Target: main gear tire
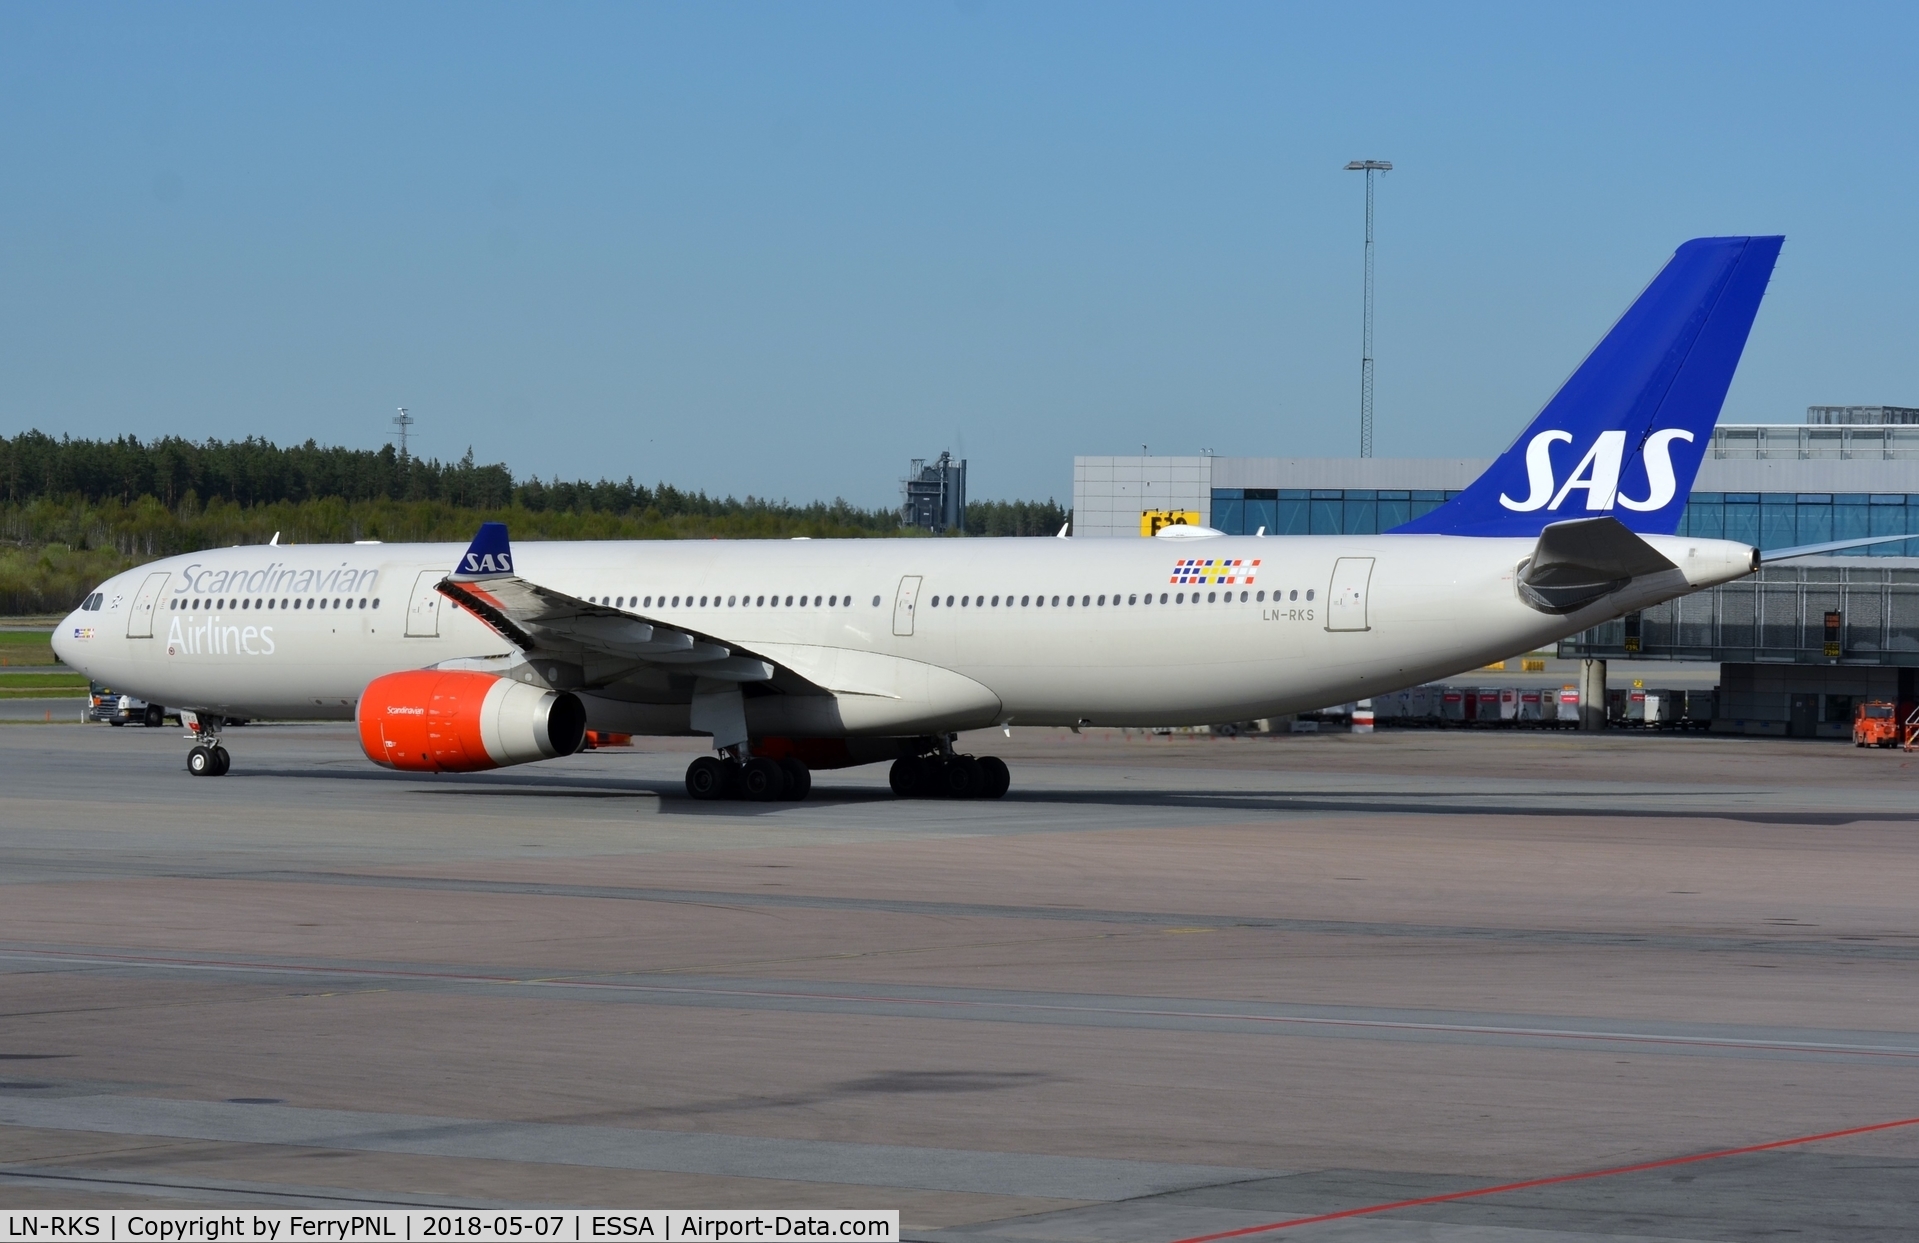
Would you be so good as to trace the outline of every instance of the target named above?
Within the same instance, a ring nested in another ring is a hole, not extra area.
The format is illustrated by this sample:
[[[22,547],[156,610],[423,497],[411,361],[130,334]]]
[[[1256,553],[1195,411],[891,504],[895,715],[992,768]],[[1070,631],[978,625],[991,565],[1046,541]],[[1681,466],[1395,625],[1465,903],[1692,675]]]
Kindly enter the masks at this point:
[[[784,767],[776,760],[766,757],[755,757],[747,760],[740,772],[740,786],[743,796],[750,801],[763,802],[777,801],[784,795],[788,782]]]
[[[788,801],[803,801],[809,796],[812,783],[811,771],[802,761],[790,756],[781,759],[779,762],[787,777],[787,787],[782,797]]]
[[[927,784],[923,757],[907,756],[896,759],[889,771],[889,784],[895,795],[901,798],[925,798]]]
[[[998,799],[1004,796],[1010,787],[1010,772],[1006,764],[997,757],[980,757],[977,762],[981,771],[982,781],[978,796],[990,799]]]
[[[979,763],[972,756],[957,756],[949,759],[937,769],[939,795],[953,799],[965,799],[977,797],[983,788],[984,776]]]
[[[689,797],[701,801],[714,801],[726,797],[728,781],[727,764],[711,755],[698,757],[689,765],[684,779]]]

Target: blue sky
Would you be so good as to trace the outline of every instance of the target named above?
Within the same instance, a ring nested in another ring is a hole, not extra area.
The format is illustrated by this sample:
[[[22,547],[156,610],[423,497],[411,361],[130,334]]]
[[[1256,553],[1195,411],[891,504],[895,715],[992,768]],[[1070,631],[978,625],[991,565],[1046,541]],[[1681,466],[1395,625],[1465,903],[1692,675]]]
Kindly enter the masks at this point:
[[[1684,237],[1782,231],[1789,241],[1727,405],[1728,420],[1797,421],[1808,403],[1919,403],[1915,119],[1909,84],[1918,21],[1910,7],[1009,4],[976,2],[880,5],[10,5],[0,8],[0,430],[384,443],[394,406],[412,409],[421,452],[507,461],[523,474],[660,479],[716,491],[892,504],[906,459],[950,448],[970,458],[975,497],[1069,497],[1073,453],[1350,454],[1356,447],[1362,178],[1340,168],[1355,156],[1396,162],[1379,188],[1377,450],[1381,456],[1490,455],[1504,447]]]

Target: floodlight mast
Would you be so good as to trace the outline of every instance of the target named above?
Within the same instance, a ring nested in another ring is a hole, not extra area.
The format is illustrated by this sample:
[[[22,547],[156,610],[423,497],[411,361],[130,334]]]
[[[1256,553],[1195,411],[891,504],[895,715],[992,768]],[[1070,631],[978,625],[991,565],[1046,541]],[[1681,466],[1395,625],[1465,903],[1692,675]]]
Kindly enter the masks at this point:
[[[400,458],[405,459],[408,455],[408,430],[415,421],[408,413],[407,408],[398,408],[398,414],[392,421],[398,429],[400,443],[399,448]]]
[[[1352,160],[1345,167],[1345,171],[1363,171],[1366,175],[1361,396],[1360,429],[1360,457],[1365,458],[1373,457],[1373,370],[1374,236],[1374,173],[1392,171],[1391,161],[1369,160]]]

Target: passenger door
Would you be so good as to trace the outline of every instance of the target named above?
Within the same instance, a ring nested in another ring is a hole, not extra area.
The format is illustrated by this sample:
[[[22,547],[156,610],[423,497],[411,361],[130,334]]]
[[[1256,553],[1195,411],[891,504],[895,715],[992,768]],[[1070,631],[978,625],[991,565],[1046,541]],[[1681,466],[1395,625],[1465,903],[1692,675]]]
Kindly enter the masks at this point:
[[[1328,591],[1326,630],[1331,631],[1368,631],[1367,602],[1369,582],[1375,559],[1368,557],[1349,557],[1336,560]]]
[[[922,582],[922,576],[906,576],[901,579],[896,597],[893,622],[893,633],[897,636],[911,636],[914,632],[914,618],[919,590]]]
[[[152,638],[154,614],[165,584],[170,577],[169,572],[157,572],[147,576],[132,603],[127,624],[126,636],[130,638]]]
[[[405,634],[409,637],[437,637],[442,598],[434,587],[444,575],[441,571],[425,570],[418,573],[407,605]]]

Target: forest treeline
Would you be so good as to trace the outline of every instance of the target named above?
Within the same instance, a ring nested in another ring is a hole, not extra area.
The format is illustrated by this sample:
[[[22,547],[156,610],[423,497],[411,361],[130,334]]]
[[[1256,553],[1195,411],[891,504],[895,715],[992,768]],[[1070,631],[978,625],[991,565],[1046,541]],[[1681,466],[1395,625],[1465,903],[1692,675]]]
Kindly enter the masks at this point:
[[[660,483],[517,480],[505,464],[476,465],[470,453],[453,463],[398,454],[390,445],[376,451],[305,445],[281,448],[263,440],[190,442],[180,438],[78,440],[29,431],[0,442],[0,614],[65,612],[104,578],[150,559],[210,547],[266,542],[277,533],[282,543],[467,539],[488,519],[507,523],[515,539],[847,538],[926,535],[903,527],[895,509],[862,509],[842,500],[796,504],[759,498],[717,498]],[[1069,516],[1063,506],[1050,502],[971,502],[966,507],[966,534],[991,536],[1054,535]]]

